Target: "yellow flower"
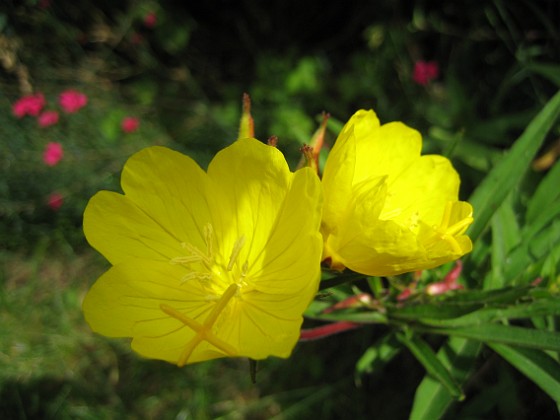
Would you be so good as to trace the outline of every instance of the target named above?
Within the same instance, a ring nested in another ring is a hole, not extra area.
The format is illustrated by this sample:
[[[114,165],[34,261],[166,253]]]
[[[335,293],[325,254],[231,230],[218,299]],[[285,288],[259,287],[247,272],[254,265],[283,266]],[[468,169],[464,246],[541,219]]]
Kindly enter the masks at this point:
[[[85,298],[83,309],[87,321],[94,331],[110,337],[132,337],[132,348],[145,357],[165,360],[179,365],[228,356],[244,356],[259,360],[271,356],[288,357],[298,339],[303,313],[318,289],[322,243],[320,228],[322,190],[317,176],[308,168],[291,173],[283,156],[276,148],[265,145],[254,139],[242,139],[218,153],[205,172],[189,157],[163,147],[149,147],[132,156],[125,165],[121,181],[124,195],[106,191],[99,192],[90,201],[84,213],[84,232],[90,244],[105,256],[113,266],[97,280]]]
[[[471,241],[464,233],[472,220],[472,208],[469,203],[458,201],[459,177],[447,158],[437,155],[420,156],[422,139],[418,132],[399,122],[393,122],[381,126],[374,111],[359,110],[345,125],[328,157],[323,176],[324,202],[322,231],[324,238],[324,259],[330,260],[332,268],[341,270],[347,267],[357,272],[377,276],[398,274],[437,266],[460,257],[472,249]]]

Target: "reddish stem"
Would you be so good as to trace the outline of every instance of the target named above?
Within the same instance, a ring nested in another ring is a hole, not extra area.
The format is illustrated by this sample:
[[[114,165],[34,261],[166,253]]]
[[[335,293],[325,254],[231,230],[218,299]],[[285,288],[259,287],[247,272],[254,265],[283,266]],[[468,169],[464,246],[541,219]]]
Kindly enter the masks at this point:
[[[351,330],[355,329],[362,326],[362,324],[344,321],[342,321],[333,323],[314,328],[301,330],[300,335],[300,341],[308,341],[315,340],[327,337],[332,335]]]

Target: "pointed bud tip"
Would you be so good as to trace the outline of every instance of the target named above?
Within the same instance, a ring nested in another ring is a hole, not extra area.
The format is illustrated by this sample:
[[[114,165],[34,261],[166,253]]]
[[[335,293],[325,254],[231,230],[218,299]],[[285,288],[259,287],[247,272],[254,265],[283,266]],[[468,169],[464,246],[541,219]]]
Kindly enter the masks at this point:
[[[267,141],[267,144],[272,147],[277,147],[278,139],[278,137],[274,135],[272,136],[270,136]]]

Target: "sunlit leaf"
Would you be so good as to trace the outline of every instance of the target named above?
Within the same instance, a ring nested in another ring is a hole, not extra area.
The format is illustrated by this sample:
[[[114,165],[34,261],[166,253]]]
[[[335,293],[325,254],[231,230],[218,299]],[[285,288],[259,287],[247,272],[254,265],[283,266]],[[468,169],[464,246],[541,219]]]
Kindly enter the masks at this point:
[[[538,151],[550,129],[560,113],[560,92],[558,92],[544,107],[528,126],[509,151],[488,175],[468,200],[473,206],[475,210],[475,219],[468,231],[469,235],[475,242],[487,226],[492,216],[512,189],[522,179],[532,160]]]

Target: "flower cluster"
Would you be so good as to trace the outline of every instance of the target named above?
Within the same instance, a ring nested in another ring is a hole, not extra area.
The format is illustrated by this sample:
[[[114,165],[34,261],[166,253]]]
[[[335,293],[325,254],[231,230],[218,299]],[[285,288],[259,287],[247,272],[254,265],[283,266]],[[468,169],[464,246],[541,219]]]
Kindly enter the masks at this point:
[[[72,89],[68,89],[61,92],[58,96],[58,104],[59,110],[49,109],[45,109],[47,102],[43,93],[39,93],[28,95],[24,95],[12,104],[12,114],[16,117],[21,119],[27,116],[35,117],[37,123],[40,128],[46,128],[58,124],[60,117],[60,110],[65,114],[75,114],[87,105],[88,101],[87,95],[79,91]],[[46,143],[43,150],[42,159],[44,164],[49,167],[53,167],[59,164],[64,156],[64,151],[63,144],[58,141]],[[132,133],[138,130],[140,125],[140,121],[137,117],[127,116],[121,120],[121,131],[126,134]],[[57,211],[63,204],[63,196],[58,192],[54,192],[46,199],[46,203],[52,210]]]
[[[254,138],[247,97],[238,140],[217,154],[205,172],[191,158],[163,147],[149,147],[130,157],[123,170],[121,183],[124,194],[101,191],[90,200],[84,214],[84,232],[89,243],[107,258],[113,266],[97,280],[82,303],[86,319],[93,330],[110,337],[132,337],[132,348],[141,355],[182,365],[222,357],[247,357],[257,360],[271,356],[288,357],[299,338],[302,315],[319,288],[322,261],[335,270],[348,269],[371,276],[391,275],[429,268],[454,260],[471,251],[471,242],[464,232],[472,221],[472,206],[458,200],[459,177],[447,159],[436,155],[420,156],[421,134],[401,123],[380,124],[374,111],[358,111],[342,129],[328,157],[321,180],[314,164],[316,154],[306,148],[308,165],[291,173],[283,155],[271,141],[267,146]],[[322,133],[314,143],[322,143]]]
[[[30,116],[37,117],[37,122],[40,127],[48,127],[57,124],[59,120],[59,113],[54,110],[43,110],[47,103],[42,93],[38,93],[33,95],[26,95],[18,99],[12,106],[12,113],[18,118],[22,118],[26,116]],[[61,92],[58,99],[58,103],[61,109],[66,113],[74,113],[87,105],[87,96],[79,91],[70,89]]]

